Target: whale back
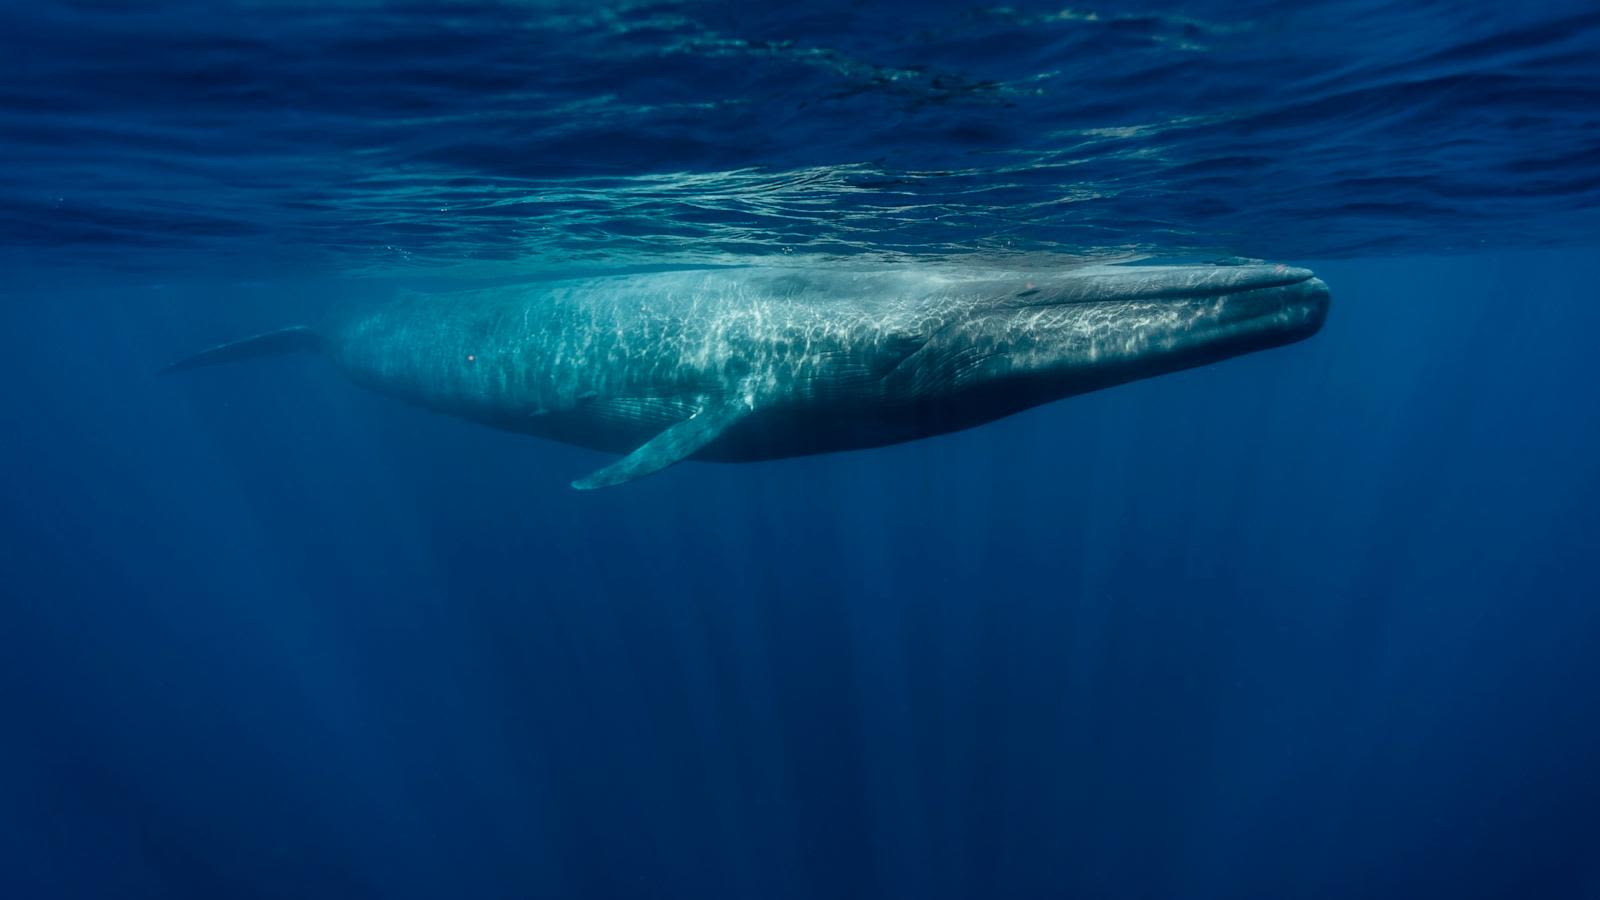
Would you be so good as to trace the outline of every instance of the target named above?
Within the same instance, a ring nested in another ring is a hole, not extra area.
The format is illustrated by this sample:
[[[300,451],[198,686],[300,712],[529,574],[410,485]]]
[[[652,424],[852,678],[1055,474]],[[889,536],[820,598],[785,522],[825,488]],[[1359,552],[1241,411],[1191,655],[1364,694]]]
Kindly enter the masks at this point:
[[[387,304],[341,313],[328,327],[330,355],[352,378],[370,387],[433,408],[477,418],[534,417],[596,405],[599,414],[614,414],[616,404],[682,409],[711,397],[784,398],[787,402],[828,401],[872,384],[922,345],[942,320],[915,305],[909,293],[884,297],[882,284],[863,284],[848,293],[783,270],[754,277],[713,270],[592,279],[444,294],[406,294]]]

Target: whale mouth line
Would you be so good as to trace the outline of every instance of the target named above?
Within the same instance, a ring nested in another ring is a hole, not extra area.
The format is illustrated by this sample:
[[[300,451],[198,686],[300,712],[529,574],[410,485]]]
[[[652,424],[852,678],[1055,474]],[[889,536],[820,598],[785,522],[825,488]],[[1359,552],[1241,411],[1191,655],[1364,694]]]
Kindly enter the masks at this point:
[[[1176,301],[1209,298],[1223,299],[1244,294],[1293,287],[1312,280],[1316,277],[1310,270],[1285,267],[1280,271],[1262,273],[1219,284],[1203,282],[1179,287],[1157,288],[1135,294],[1127,299],[1140,300],[1171,300]]]
[[[1076,304],[1132,302],[1175,302],[1222,298],[1265,290],[1291,288],[1313,280],[1315,276],[1311,270],[1298,267],[1262,266],[1125,266],[1103,267],[1078,272],[1053,284],[1024,282],[1025,287],[1011,294],[1008,302],[1020,306],[1062,306]]]

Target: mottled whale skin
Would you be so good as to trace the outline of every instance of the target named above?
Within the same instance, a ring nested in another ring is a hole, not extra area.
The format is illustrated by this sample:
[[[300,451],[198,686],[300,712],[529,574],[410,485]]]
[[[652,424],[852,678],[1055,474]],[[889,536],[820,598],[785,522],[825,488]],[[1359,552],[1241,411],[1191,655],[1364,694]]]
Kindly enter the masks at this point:
[[[491,426],[628,455],[573,485],[589,489],[631,480],[682,460],[753,461],[891,444],[963,429],[1061,398],[1300,340],[1319,330],[1330,302],[1327,287],[1307,270],[1283,266],[1095,266],[1055,269],[1012,269],[909,265],[889,268],[731,268],[621,275],[447,294],[409,294],[382,306],[337,311],[315,328],[296,327],[209,349],[167,368],[171,371],[295,350],[321,350],[354,381],[383,393]]]

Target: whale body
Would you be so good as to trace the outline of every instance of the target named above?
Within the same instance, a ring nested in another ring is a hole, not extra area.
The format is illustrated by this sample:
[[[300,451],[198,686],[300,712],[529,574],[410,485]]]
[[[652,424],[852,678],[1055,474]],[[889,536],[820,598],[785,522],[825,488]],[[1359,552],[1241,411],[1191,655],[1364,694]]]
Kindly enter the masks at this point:
[[[751,461],[886,445],[964,429],[1065,397],[1296,341],[1316,333],[1328,312],[1329,289],[1308,270],[1278,265],[1098,266],[1039,270],[907,265],[896,267],[727,268],[610,276],[443,294],[409,294],[383,305],[337,310],[315,327],[294,327],[211,348],[170,365],[165,372],[293,351],[320,351],[361,385],[442,412],[505,429],[626,455],[572,484],[583,489],[619,484],[684,460]]]

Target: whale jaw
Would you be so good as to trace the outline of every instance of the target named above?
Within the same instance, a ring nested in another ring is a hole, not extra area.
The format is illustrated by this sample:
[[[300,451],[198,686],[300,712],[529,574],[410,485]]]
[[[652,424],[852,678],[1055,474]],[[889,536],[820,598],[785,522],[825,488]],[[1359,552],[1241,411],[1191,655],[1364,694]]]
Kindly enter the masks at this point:
[[[1014,391],[1016,399],[1004,406],[1030,405],[1128,381],[1197,366],[1305,339],[1320,330],[1329,308],[1329,288],[1307,270],[1282,267],[1246,267],[1256,271],[1216,273],[1216,267],[1152,267],[1150,274],[1130,267],[1095,282],[1077,276],[944,329],[899,368],[907,391],[921,396],[975,390],[991,395],[998,389]]]

